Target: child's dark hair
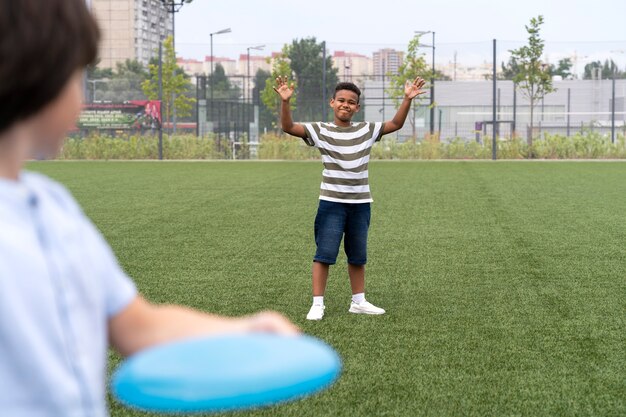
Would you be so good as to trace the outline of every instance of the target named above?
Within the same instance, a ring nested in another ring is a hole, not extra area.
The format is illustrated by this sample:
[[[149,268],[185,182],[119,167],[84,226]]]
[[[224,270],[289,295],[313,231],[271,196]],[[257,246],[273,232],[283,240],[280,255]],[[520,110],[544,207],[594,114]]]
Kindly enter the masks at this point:
[[[36,114],[50,103],[59,95],[74,73],[92,63],[96,60],[99,32],[96,22],[87,8],[84,0],[0,0],[0,133],[9,128],[15,123]]]
[[[335,97],[337,92],[341,90],[348,90],[353,92],[358,95],[357,96],[358,98],[357,103],[359,99],[360,101],[361,91],[354,83],[350,82],[341,82],[336,85],[335,90],[333,96],[334,99]]]

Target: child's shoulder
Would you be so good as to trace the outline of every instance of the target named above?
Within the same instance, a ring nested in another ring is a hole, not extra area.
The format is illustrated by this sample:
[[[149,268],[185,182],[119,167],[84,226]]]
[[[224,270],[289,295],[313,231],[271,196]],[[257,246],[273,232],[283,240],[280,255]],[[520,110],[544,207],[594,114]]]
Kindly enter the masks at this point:
[[[54,192],[60,192],[64,191],[67,192],[63,186],[59,183],[52,179],[40,173],[29,171],[22,171],[20,176],[20,180],[26,185],[30,187],[34,190],[50,190]]]
[[[60,183],[42,174],[29,171],[23,171],[21,174],[21,180],[27,187],[38,195],[48,197],[54,200],[58,204],[62,206],[66,209],[77,211],[81,211],[78,205],[69,191]]]

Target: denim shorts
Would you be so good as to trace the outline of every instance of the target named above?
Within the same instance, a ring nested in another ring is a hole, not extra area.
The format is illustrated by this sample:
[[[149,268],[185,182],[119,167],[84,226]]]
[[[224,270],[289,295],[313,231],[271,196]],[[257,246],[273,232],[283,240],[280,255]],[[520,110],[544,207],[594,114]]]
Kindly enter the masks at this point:
[[[315,240],[317,248],[314,261],[331,265],[335,264],[342,238],[344,238],[344,249],[348,259],[348,263],[354,265],[365,265],[367,261],[367,241],[371,215],[370,203],[342,203],[319,200],[319,206],[315,221]]]

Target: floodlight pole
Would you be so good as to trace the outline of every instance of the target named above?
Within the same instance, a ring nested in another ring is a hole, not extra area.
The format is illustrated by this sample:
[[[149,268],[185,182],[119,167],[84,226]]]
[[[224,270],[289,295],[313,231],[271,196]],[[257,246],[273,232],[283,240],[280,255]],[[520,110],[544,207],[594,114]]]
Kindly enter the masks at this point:
[[[161,2],[165,8],[167,13],[172,15],[172,34],[174,55],[175,65],[172,76],[176,76],[176,68],[177,64],[176,59],[175,32],[175,13],[179,12],[185,4],[189,3],[193,0],[161,0]],[[173,121],[172,133],[176,133],[176,113],[175,96],[173,91],[172,93],[171,101],[172,103],[172,123]]]

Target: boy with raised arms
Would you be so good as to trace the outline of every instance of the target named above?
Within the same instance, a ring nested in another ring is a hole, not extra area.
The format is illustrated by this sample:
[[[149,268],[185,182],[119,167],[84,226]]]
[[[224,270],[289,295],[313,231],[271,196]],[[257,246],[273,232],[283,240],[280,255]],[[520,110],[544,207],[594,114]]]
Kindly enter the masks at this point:
[[[284,132],[303,139],[307,145],[317,147],[321,154],[324,167],[320,189],[319,204],[314,226],[316,249],[312,268],[313,302],[306,318],[310,320],[321,320],[324,315],[324,296],[330,265],[335,264],[342,238],[348,262],[348,270],[352,292],[352,300],[348,311],[352,313],[377,315],[384,314],[385,310],[372,304],[365,299],[365,265],[367,261],[367,242],[371,211],[370,204],[373,200],[370,193],[368,167],[371,147],[385,135],[401,129],[409,112],[412,100],[425,92],[421,90],[426,81],[418,77],[412,82],[406,81],[404,98],[393,120],[385,122],[352,122],[352,118],[360,109],[360,90],[355,84],[347,82],[338,83],[329,104],[334,113],[334,121],[330,123],[293,123],[289,103],[294,91],[294,85],[285,78],[277,78],[275,90],[282,100],[281,113],[281,124]]]

